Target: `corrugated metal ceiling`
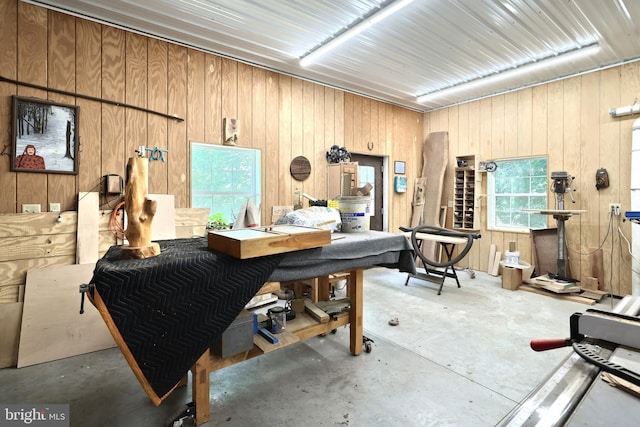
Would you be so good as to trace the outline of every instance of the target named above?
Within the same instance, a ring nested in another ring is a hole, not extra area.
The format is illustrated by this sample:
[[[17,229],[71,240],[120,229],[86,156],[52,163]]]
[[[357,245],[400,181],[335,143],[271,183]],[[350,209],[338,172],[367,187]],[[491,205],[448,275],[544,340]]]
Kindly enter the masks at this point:
[[[415,0],[403,9],[350,40],[305,69],[299,65],[299,58],[306,52],[388,2],[373,0],[83,0],[34,0],[28,2],[60,10],[237,59],[259,66],[336,87],[421,111],[428,111],[472,99],[640,58],[640,0]],[[415,99],[419,95],[487,76],[502,70],[590,44],[598,42],[602,49],[593,56],[473,89],[421,104]]]

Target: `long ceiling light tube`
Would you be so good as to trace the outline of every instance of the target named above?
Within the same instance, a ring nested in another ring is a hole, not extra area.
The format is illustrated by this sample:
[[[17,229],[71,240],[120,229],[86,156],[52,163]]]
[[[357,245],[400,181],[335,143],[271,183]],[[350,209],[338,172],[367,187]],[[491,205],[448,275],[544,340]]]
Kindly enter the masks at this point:
[[[414,1],[412,0],[397,0],[377,12],[351,28],[330,39],[329,41],[310,51],[300,58],[300,66],[305,67],[316,61],[319,58],[365,30],[393,14]]]
[[[491,84],[518,76],[524,74],[533,72],[594,54],[601,49],[599,43],[594,43],[580,48],[574,49],[560,54],[524,64],[515,68],[511,68],[500,72],[476,79],[440,90],[421,95],[417,97],[417,102],[421,103],[456,94],[456,93]]]

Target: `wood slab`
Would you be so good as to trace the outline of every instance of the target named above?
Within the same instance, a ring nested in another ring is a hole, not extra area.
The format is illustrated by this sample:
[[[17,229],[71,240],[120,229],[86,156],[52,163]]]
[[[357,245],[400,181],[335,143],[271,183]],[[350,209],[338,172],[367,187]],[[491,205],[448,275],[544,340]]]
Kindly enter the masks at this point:
[[[587,277],[582,281],[581,286],[584,290],[598,290],[598,286],[599,280],[595,277]]]
[[[501,256],[502,255],[501,251],[496,251],[494,257],[493,263],[491,267],[491,270],[489,274],[493,276],[498,276],[499,272]]]
[[[331,231],[327,230],[293,225],[281,225],[277,226],[227,230],[209,231],[208,236],[208,247],[240,259],[245,259],[323,246],[331,243]]]
[[[608,295],[608,292],[596,290],[585,290],[579,295],[582,297],[592,299],[596,301],[596,302],[600,302],[604,297],[606,295]]]
[[[449,137],[448,132],[433,132],[428,135],[423,147],[423,162],[422,177],[427,178],[424,193],[424,204],[421,224],[432,225],[436,226],[439,224],[440,208],[442,201],[443,186],[446,168],[449,160]],[[436,249],[438,245],[434,242],[424,242],[421,250],[428,259],[436,259],[437,253]]]
[[[421,224],[422,222],[425,199],[425,191],[427,183],[427,178],[425,177],[415,178],[414,187],[414,193],[412,205],[412,215],[410,225],[413,228]]]
[[[495,255],[497,250],[497,246],[494,244],[490,244],[489,254],[487,270],[487,273],[491,274],[495,260]]]
[[[254,335],[254,345],[258,347],[264,353],[268,353],[282,347],[301,341],[296,335],[289,332],[285,329],[285,330],[277,334],[273,334],[278,338],[278,343],[274,344],[271,343],[266,339],[258,334]]]
[[[560,294],[549,291],[544,289],[540,289],[532,286],[523,284],[519,288],[519,290],[523,290],[529,292],[552,297],[557,299],[561,299],[580,303],[588,305],[593,305],[597,302],[592,299],[570,294]]]
[[[329,315],[324,311],[308,300],[305,300],[305,310],[312,318],[321,323],[329,323]]]
[[[79,285],[91,281],[95,264],[76,264],[74,265],[50,267],[28,271],[25,293],[17,366],[23,367],[113,347],[115,343],[101,316],[88,300],[85,300],[85,314],[79,314],[80,302]]]
[[[532,286],[542,288],[552,292],[559,293],[577,293],[581,291],[581,288],[574,283],[576,282],[562,282],[551,279],[545,276],[540,276],[533,279]]]

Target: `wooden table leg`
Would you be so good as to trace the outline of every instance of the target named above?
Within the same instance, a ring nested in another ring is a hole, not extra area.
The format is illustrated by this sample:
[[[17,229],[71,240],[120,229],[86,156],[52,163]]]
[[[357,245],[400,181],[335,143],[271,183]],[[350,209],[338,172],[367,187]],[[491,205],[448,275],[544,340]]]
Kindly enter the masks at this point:
[[[349,312],[350,330],[350,350],[353,355],[358,355],[362,352],[363,346],[363,279],[364,273],[363,269],[358,269],[350,272],[349,281],[351,307]]]
[[[180,381],[177,385],[176,388],[182,387],[187,385],[188,383],[188,374],[186,374]]]
[[[209,421],[210,413],[210,392],[209,388],[210,376],[209,362],[210,356],[210,349],[207,349],[200,358],[199,358],[191,369],[192,375],[192,399],[196,406],[195,425],[199,425]]]
[[[315,279],[317,282],[317,291],[318,295],[317,297],[317,301],[325,301],[329,300],[330,292],[330,287],[329,276],[327,275],[325,276],[321,276]]]

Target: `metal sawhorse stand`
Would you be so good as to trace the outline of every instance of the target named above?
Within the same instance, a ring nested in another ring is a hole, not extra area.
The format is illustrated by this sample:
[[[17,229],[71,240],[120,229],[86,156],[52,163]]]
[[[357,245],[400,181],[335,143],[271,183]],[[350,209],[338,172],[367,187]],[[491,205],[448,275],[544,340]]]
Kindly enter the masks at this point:
[[[458,288],[461,287],[457,274],[453,265],[447,265],[443,270],[439,270],[430,267],[426,264],[424,264],[425,273],[418,272],[414,274],[409,273],[406,280],[405,285],[406,287],[411,278],[415,278],[439,284],[438,295],[440,295],[443,288],[444,282],[447,277],[455,279]],[[418,233],[417,238],[419,239],[416,251],[420,251],[423,240],[435,240],[443,248],[447,258],[447,262],[450,262],[455,248],[455,245],[461,243],[466,243],[466,239],[453,237],[430,235],[432,234]],[[437,240],[431,237],[444,238],[454,240],[453,242]],[[414,258],[418,258],[417,253]]]
[[[454,265],[462,259],[467,254],[471,247],[473,240],[481,236],[477,234],[468,234],[438,227],[424,226],[419,226],[412,230],[401,227],[407,237],[411,238],[414,249],[414,256],[422,260],[424,265],[425,273],[409,274],[405,283],[406,287],[411,278],[416,278],[435,283],[439,285],[438,296],[442,291],[444,282],[447,277],[454,278],[459,289],[461,286]],[[422,243],[426,240],[435,241],[443,248],[447,258],[445,262],[439,263],[427,259],[422,253]],[[466,244],[466,248],[452,260],[456,244]],[[434,267],[444,268],[444,270],[439,270]]]

